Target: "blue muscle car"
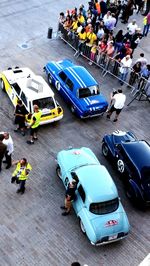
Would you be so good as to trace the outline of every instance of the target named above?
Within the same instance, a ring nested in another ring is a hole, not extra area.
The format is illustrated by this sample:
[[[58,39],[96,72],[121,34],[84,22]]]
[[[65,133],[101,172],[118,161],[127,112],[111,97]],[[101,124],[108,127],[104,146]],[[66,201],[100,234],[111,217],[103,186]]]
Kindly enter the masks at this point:
[[[104,156],[111,159],[112,164],[117,166],[117,169],[123,178],[125,184],[127,195],[133,202],[138,203],[142,206],[146,205],[150,205],[150,145],[146,141],[142,140],[138,140],[132,132],[124,132],[118,130],[109,135],[105,135],[102,142],[102,152]],[[112,159],[114,159],[114,164]]]
[[[108,106],[106,99],[100,92],[99,86],[95,79],[92,76],[84,67],[75,65],[68,59],[62,61],[56,62],[48,62],[44,68],[47,74],[49,83],[54,85],[69,106],[72,112],[81,118],[85,118],[95,116],[102,115],[106,110]]]
[[[100,164],[98,160],[92,151],[88,148],[83,147],[79,149],[71,149],[60,151],[57,156],[57,160],[58,164],[56,171],[58,176],[62,181],[66,189],[69,183],[74,177],[77,181],[76,198],[73,202],[73,206],[76,214],[79,219],[80,229],[81,227],[82,232],[86,234],[92,245],[100,245],[110,243],[121,239],[128,235],[129,229],[130,228],[127,216],[122,205],[120,201],[116,187],[112,179],[107,170],[104,166]]]

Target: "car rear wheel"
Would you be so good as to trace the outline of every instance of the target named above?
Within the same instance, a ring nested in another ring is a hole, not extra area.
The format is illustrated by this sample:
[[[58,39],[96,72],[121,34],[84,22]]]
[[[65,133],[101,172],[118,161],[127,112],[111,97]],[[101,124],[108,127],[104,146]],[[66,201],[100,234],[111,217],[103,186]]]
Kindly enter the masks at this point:
[[[119,159],[117,162],[117,170],[122,174],[123,174],[125,170],[125,166],[123,160]]]
[[[51,84],[52,84],[52,77],[49,73],[48,75],[48,83]]]
[[[102,154],[106,157],[110,156],[109,155],[109,149],[107,145],[103,142],[102,145]]]
[[[0,79],[0,86],[1,90],[5,91],[5,85],[3,79]]]
[[[86,233],[82,220],[80,218],[79,222],[80,228],[83,234],[87,234]]]
[[[61,180],[62,175],[61,177],[61,169],[59,165],[57,165],[56,170],[57,177],[58,176]]]

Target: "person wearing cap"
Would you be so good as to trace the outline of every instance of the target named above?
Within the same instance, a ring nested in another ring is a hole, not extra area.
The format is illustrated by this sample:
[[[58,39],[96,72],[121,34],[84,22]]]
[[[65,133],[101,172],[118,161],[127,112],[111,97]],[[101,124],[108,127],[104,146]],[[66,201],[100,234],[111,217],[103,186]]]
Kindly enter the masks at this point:
[[[37,138],[37,134],[38,128],[40,124],[40,121],[42,113],[39,109],[38,105],[35,105],[33,106],[34,112],[31,118],[31,124],[27,127],[30,128],[30,140],[27,141],[28,144],[34,144],[34,140],[35,140],[39,139]]]
[[[132,58],[131,60],[130,55],[127,55],[121,60],[120,65],[121,63],[120,72],[120,84],[123,85],[123,83],[126,79],[129,71],[129,67],[130,69],[132,62]]]
[[[74,179],[73,178],[71,182],[69,182],[65,195],[65,202],[64,206],[61,206],[61,209],[66,210],[61,214],[64,216],[68,215],[70,213],[72,205],[72,201],[75,200],[75,193],[77,186],[77,181]]]

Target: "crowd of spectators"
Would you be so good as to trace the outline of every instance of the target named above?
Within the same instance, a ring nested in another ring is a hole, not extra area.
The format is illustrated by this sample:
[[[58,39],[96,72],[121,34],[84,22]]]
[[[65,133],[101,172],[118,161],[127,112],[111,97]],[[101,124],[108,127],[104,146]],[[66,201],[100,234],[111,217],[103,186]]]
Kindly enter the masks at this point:
[[[92,0],[88,3],[88,7],[87,11],[82,3],[77,10],[76,6],[73,10],[67,10],[65,14],[61,11],[59,19],[59,29],[67,42],[71,41],[76,50],[75,56],[77,57],[82,54],[89,58],[89,63],[91,66],[94,62],[105,68],[108,58],[113,64],[112,74],[119,75],[121,86],[127,78],[129,70],[132,66],[132,71],[130,71],[129,84],[133,85],[137,79],[142,77],[148,79],[150,75],[150,66],[145,58],[143,54],[141,54],[140,58],[133,66],[133,55],[135,50],[138,46],[142,38],[148,34],[150,19],[150,11],[145,18],[147,24],[144,24],[143,32],[134,18],[128,24],[129,17],[133,15],[133,10],[136,9],[138,14],[143,8],[144,0],[111,0],[107,1],[103,0]],[[121,23],[128,23],[125,33],[122,29],[117,31],[117,27],[118,19],[122,19]]]

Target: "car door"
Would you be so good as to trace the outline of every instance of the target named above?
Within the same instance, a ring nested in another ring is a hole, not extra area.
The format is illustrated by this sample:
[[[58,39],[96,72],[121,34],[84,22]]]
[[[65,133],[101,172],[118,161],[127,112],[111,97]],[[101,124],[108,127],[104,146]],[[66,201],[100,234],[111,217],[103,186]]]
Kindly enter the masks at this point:
[[[76,199],[73,204],[74,208],[75,211],[78,216],[79,212],[81,212],[83,209],[84,208],[86,207],[85,204],[86,195],[84,189],[80,183],[79,181],[77,188],[76,195],[77,196]]]
[[[56,88],[63,97],[66,101],[68,97],[67,98],[65,86],[66,82],[67,76],[64,72],[65,71],[62,71],[58,73],[57,80],[55,82],[55,86]]]

